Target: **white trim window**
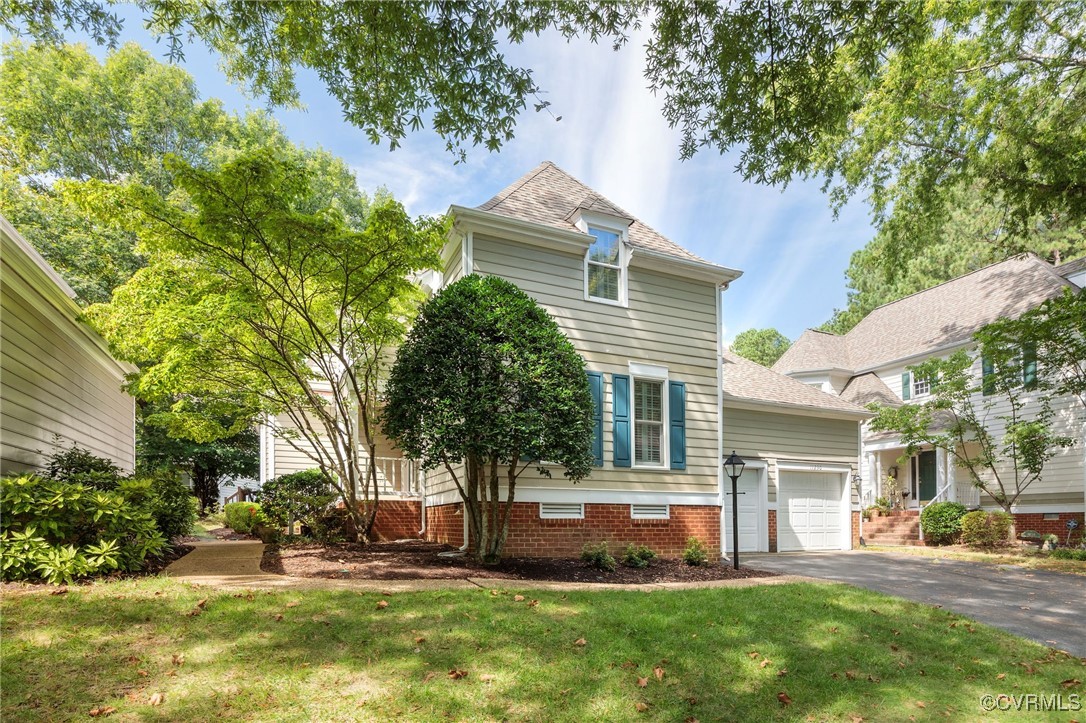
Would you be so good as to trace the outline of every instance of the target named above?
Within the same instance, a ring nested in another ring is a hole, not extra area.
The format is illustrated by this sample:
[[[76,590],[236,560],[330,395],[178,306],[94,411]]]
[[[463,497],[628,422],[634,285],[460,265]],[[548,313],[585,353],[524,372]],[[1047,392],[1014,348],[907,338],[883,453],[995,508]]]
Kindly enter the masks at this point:
[[[931,386],[930,379],[913,375],[912,388],[912,396],[917,397],[930,394],[931,390]]]
[[[667,432],[666,413],[667,396],[665,380],[655,379],[633,378],[633,462],[635,467],[666,467]]]
[[[622,233],[614,230],[589,225],[588,232],[595,240],[588,249],[585,258],[585,270],[586,298],[595,301],[620,305],[625,303],[625,279],[626,271],[624,267]]]

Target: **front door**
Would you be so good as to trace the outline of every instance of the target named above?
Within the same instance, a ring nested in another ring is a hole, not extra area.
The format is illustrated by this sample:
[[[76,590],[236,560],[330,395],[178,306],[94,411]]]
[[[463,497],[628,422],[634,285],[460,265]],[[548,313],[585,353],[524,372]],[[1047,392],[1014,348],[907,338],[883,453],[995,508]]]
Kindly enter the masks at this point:
[[[937,481],[936,452],[932,450],[919,452],[918,459],[919,500],[924,502],[932,500],[935,496],[937,492]]]

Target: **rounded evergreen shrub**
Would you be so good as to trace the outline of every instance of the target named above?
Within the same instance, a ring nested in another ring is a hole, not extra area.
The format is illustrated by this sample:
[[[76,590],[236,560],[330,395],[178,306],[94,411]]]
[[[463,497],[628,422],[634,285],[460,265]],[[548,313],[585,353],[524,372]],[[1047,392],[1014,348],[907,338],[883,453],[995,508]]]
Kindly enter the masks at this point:
[[[243,534],[252,534],[258,525],[264,525],[267,521],[262,512],[260,504],[253,502],[236,502],[225,505],[224,510],[226,525],[236,532]]]
[[[607,542],[602,541],[595,545],[589,544],[584,545],[581,555],[581,559],[593,567],[606,572],[613,572],[616,568],[616,562],[613,556],[610,555]]]
[[[961,531],[961,518],[967,513],[967,507],[957,502],[944,501],[930,504],[925,507],[920,516],[920,523],[926,540],[937,545],[952,544],[956,541]]]
[[[999,547],[1007,544],[1010,530],[1013,524],[1013,517],[1007,513],[1002,511],[990,513],[978,510],[964,515],[961,519],[961,541],[971,547],[982,549]]]
[[[259,494],[261,509],[268,521],[280,527],[285,527],[292,518],[308,528],[318,538],[325,538],[337,527],[335,523],[340,521],[338,517],[329,514],[339,496],[327,475],[316,468],[280,476],[265,483]],[[329,518],[334,520],[330,525]]]
[[[682,556],[685,563],[692,566],[700,566],[706,564],[709,558],[704,544],[697,537],[691,537],[687,539],[687,544]]]

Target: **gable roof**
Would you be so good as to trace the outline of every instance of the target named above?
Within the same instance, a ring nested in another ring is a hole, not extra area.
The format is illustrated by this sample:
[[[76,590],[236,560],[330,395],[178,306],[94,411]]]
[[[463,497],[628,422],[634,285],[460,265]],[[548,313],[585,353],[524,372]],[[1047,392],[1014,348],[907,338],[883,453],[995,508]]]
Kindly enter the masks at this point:
[[[545,161],[476,208],[485,211],[516,219],[542,224],[567,231],[581,232],[570,220],[577,209],[600,212],[630,221],[628,240],[630,247],[649,251],[687,261],[716,266],[671,241],[549,161]]]
[[[780,373],[790,373],[835,367],[857,372],[871,369],[966,342],[983,326],[1003,317],[1013,318],[1057,295],[1070,285],[1050,264],[1030,253],[1019,255],[876,308],[843,337],[821,332],[805,332],[772,368]]]
[[[873,416],[870,412],[842,398],[828,394],[810,385],[778,373],[726,350],[723,354],[723,389],[725,400],[744,401],[772,406],[814,411],[831,412],[859,418]]]
[[[896,407],[901,406],[901,402],[877,374],[870,372],[851,378],[841,393],[841,398],[853,403],[864,407],[872,403],[878,403],[888,406]]]

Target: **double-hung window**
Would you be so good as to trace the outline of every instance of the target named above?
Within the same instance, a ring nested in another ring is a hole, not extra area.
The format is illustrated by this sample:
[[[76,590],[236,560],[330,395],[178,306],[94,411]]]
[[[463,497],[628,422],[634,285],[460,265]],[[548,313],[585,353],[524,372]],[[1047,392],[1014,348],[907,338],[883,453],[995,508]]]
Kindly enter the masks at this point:
[[[586,259],[586,271],[587,295],[589,299],[614,303],[623,303],[624,271],[622,264],[622,249],[621,234],[611,230],[590,226],[587,231],[595,239],[589,248]]]
[[[634,391],[634,464],[638,466],[664,466],[665,425],[664,412],[664,381],[635,378],[633,383]]]
[[[930,378],[914,376],[913,383],[913,396],[917,397],[930,394],[931,388]]]

